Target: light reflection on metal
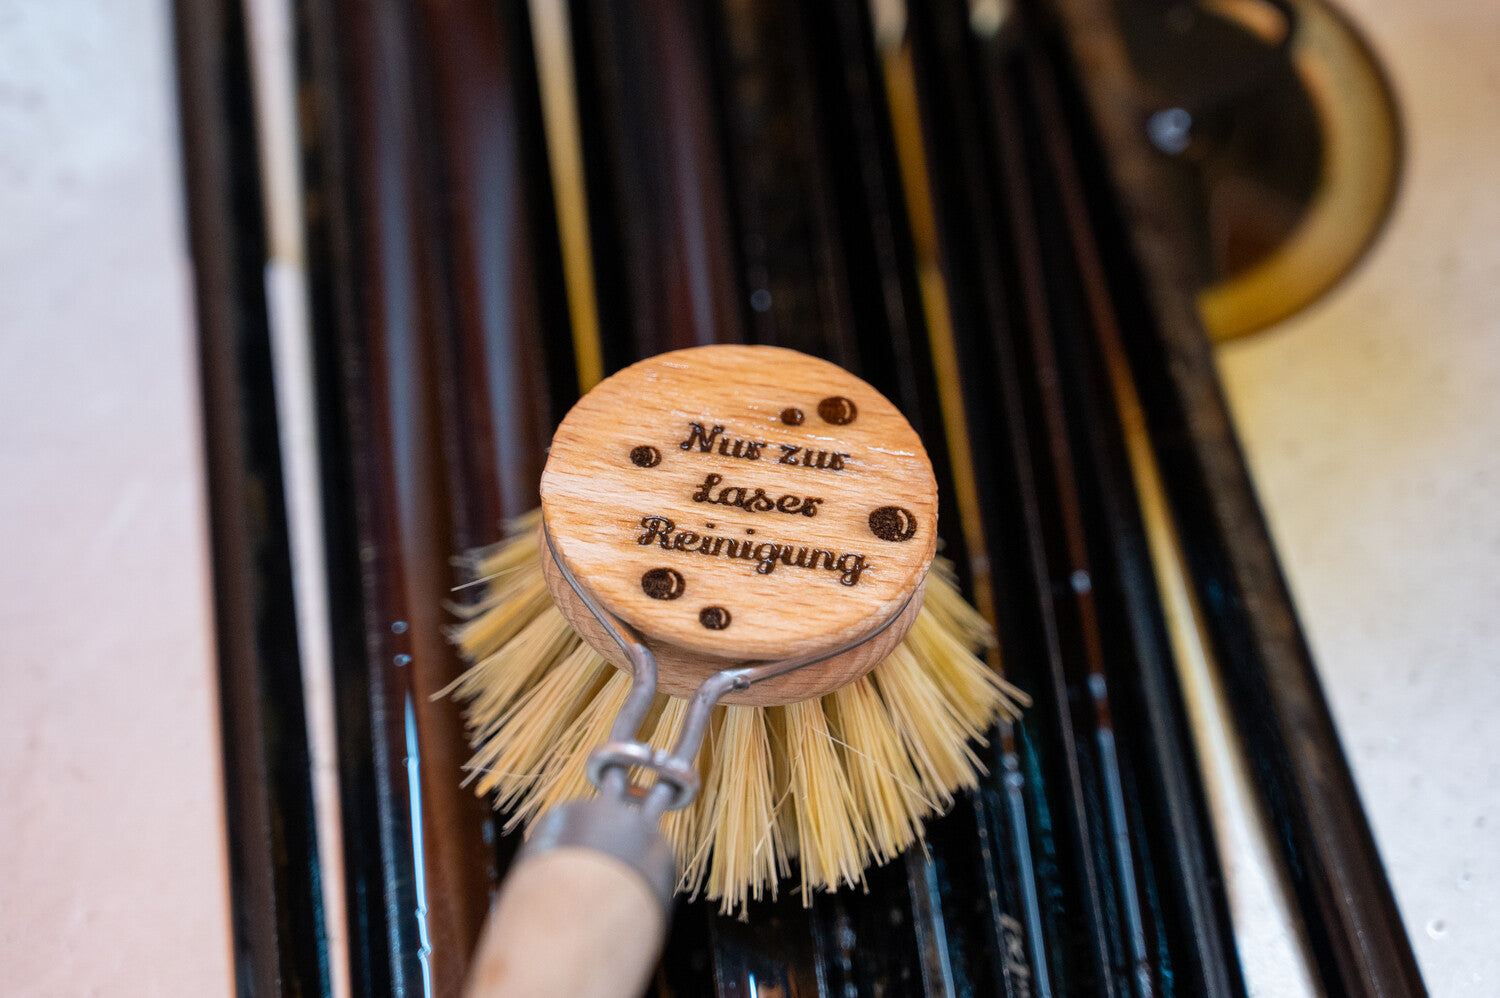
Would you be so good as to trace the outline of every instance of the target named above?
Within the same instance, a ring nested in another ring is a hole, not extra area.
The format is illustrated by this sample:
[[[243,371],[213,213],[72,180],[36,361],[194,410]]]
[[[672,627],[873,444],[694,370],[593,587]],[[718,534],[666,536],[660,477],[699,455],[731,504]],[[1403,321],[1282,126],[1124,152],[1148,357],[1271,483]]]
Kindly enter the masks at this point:
[[[432,950],[429,928],[423,819],[419,744],[414,707],[409,694],[404,705],[406,752],[405,764],[408,778],[415,893],[417,905],[414,914],[417,922],[419,946],[418,957],[422,968],[424,995],[433,996],[433,987],[430,958]]]

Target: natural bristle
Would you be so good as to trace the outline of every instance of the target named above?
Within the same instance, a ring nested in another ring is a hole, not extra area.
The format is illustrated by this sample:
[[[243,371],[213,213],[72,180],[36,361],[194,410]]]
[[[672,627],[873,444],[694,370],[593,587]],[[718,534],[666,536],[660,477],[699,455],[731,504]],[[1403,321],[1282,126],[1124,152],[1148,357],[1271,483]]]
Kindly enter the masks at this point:
[[[921,834],[921,822],[938,809],[935,803],[922,795],[916,774],[893,723],[870,678],[865,677],[825,698],[840,744],[849,782],[872,839],[874,861],[884,863],[914,843]]]
[[[811,888],[832,889],[842,884],[852,886],[863,881],[863,872],[870,854],[870,838],[844,766],[837,753],[821,699],[779,707],[783,714],[791,794],[787,803],[793,814],[803,897],[807,897]]]
[[[729,913],[742,907],[747,900],[776,896],[778,879],[788,872],[785,849],[776,811],[780,803],[773,791],[774,760],[764,708],[729,706],[721,709],[708,781],[699,802],[702,840],[711,847],[706,859],[705,895],[721,901],[721,909]]]
[[[615,717],[623,705],[629,690],[629,675],[615,671],[604,683],[598,692],[548,749],[550,759],[536,782],[520,794],[505,828],[507,832],[555,805],[571,799],[592,795],[595,791],[587,778],[586,768],[589,755],[594,748],[606,741]],[[508,738],[511,733],[503,730],[493,738]]]
[[[522,796],[541,779],[549,759],[547,753],[557,744],[559,738],[592,700],[611,670],[605,661],[587,646],[580,644],[493,722],[475,734],[482,740],[469,766],[480,774],[475,789],[482,794],[500,787],[496,802],[501,808]],[[498,730],[508,731],[506,739],[490,737]]]
[[[725,912],[741,911],[748,901],[774,896],[795,859],[805,904],[813,891],[860,885],[869,864],[886,862],[920,839],[924,820],[950,806],[957,791],[975,786],[983,768],[973,748],[998,717],[1014,718],[1028,699],[974,655],[994,641],[987,623],[959,594],[951,567],[939,559],[930,572],[923,606],[906,638],[871,674],[819,699],[776,708],[733,706],[716,708],[697,763],[703,787],[693,804],[665,816],[662,830],[677,853],[682,873],[678,889],[717,900]],[[528,822],[556,803],[595,792],[585,776],[588,754],[606,740],[631,681],[585,644],[552,602],[543,579],[536,513],[513,523],[511,537],[466,562],[480,584],[478,601],[454,610],[462,619],[450,635],[470,668],[446,691],[464,702],[473,755],[468,766],[476,790],[509,812],[506,831]],[[664,749],[674,741],[686,717],[686,701],[659,695],[645,728],[650,745]]]
[[[955,707],[907,647],[903,644],[897,648],[872,674],[898,735],[914,766],[924,793],[945,809],[951,805],[954,791],[975,786],[983,766],[968,743],[970,731],[962,722]]]

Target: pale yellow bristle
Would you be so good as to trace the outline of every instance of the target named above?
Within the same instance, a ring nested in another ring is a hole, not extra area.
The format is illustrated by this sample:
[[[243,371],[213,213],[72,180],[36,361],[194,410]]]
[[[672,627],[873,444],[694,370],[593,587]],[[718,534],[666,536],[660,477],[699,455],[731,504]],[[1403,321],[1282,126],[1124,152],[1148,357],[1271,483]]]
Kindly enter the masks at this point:
[[[581,640],[561,612],[549,603],[499,649],[481,658],[446,690],[466,701],[470,729],[474,737],[487,737],[514,702],[534,683],[577,648]]]
[[[873,683],[868,675],[824,698],[834,738],[838,740],[852,790],[871,836],[875,861],[884,863],[908,847],[921,836],[922,820],[937,809],[935,804],[921,794],[918,777]]]
[[[1003,713],[1008,716],[1013,707],[1005,684],[987,665],[977,659],[947,631],[921,614],[903,643],[941,690],[954,714],[962,722],[967,737],[981,739],[995,717]]]
[[[972,653],[993,646],[994,634],[987,621],[964,600],[954,584],[951,566],[939,561],[934,568],[922,609],[903,643],[930,672],[948,696],[949,701],[968,729],[980,737],[998,715],[1014,720],[1031,700],[1020,689],[1006,681]]]
[[[535,509],[508,522],[504,539],[493,545],[473,551],[463,560],[469,567],[472,579],[485,583],[490,597],[500,596],[505,590],[504,578],[513,570],[540,572],[540,564],[537,559],[541,543],[538,531],[541,521],[541,509]]]
[[[551,603],[541,568],[538,529],[540,512],[536,511],[512,522],[506,540],[471,555],[466,561],[467,571],[476,583],[483,583],[483,589],[475,602],[449,602],[448,607],[462,622],[449,629],[449,637],[467,659],[476,660],[485,657],[505,644],[539,612]],[[472,586],[465,586],[464,591],[472,596]]]
[[[974,787],[983,766],[967,742],[969,730],[942,690],[905,644],[899,646],[872,673],[882,701],[889,712],[895,729],[915,768],[924,793],[944,808],[950,806],[955,789]]]
[[[995,635],[989,621],[963,597],[959,590],[954,566],[947,559],[937,558],[930,569],[921,614],[953,637],[967,652],[975,653],[995,646]]]
[[[496,651],[516,637],[537,615],[549,608],[555,609],[544,579],[539,571],[533,575],[517,570],[510,580],[511,595],[488,606],[482,604],[477,608],[479,612],[468,620],[450,629],[449,638],[469,658],[478,660]]]
[[[629,692],[630,678],[626,673],[615,671],[578,715],[559,736],[549,751],[550,758],[541,775],[515,806],[504,828],[508,832],[555,805],[571,799],[594,796],[596,792],[586,775],[587,760],[592,751],[607,740],[613,723]]]
[[[798,860],[804,903],[810,903],[812,889],[831,890],[842,884],[851,886],[864,883],[863,871],[871,848],[871,839],[829,729],[821,700],[813,700],[776,708],[784,713],[784,747],[788,757],[790,789],[786,804],[794,816]]]
[[[590,647],[580,642],[576,648],[496,718],[474,734],[478,747],[468,767],[477,773],[476,791],[483,794],[497,788],[496,807],[506,807],[525,794],[541,777],[556,742],[569,725],[582,713],[604,682],[611,667]]]
[[[778,878],[788,872],[781,832],[775,813],[776,801],[772,784],[773,762],[765,710],[754,707],[726,707],[703,793],[701,837],[711,843],[704,888],[707,898],[719,900],[721,910],[728,913],[741,909],[747,901],[776,896]]]
[[[721,745],[725,720],[728,712],[727,707],[719,706],[714,709],[697,762],[701,781],[699,793],[684,810],[689,816],[684,819],[690,824],[692,833],[684,853],[678,853],[683,869],[678,889],[695,899],[704,888],[713,846],[713,837],[710,830],[707,803],[710,796],[710,783],[717,778],[713,771],[714,762],[722,756]]]
[[[819,700],[781,708],[717,707],[697,763],[704,787],[692,805],[666,815],[662,825],[683,870],[678,890],[715,899],[726,913],[742,911],[747,901],[776,895],[778,881],[797,859],[805,903],[814,891],[861,883],[868,863],[887,861],[921,838],[923,820],[951,805],[955,791],[975,786],[983,767],[972,748],[998,716],[1013,717],[1028,700],[973,654],[994,644],[989,624],[958,593],[951,567],[939,559],[929,576],[924,604],[910,633],[891,655],[864,678]],[[631,682],[583,643],[551,600],[543,579],[535,514],[514,523],[511,538],[470,558],[469,567],[486,589],[449,634],[471,666],[447,691],[464,701],[474,755],[469,764],[476,788],[509,812],[507,832],[556,804],[595,792],[586,777],[586,759],[608,736]],[[687,702],[659,695],[643,728],[652,747],[668,748],[686,719]]]
[[[797,834],[795,810],[792,805],[792,757],[788,750],[787,713],[783,710],[765,708],[764,712],[771,749],[772,767],[772,785],[775,796],[775,818],[783,847],[784,855],[789,862],[797,859],[800,845]]]

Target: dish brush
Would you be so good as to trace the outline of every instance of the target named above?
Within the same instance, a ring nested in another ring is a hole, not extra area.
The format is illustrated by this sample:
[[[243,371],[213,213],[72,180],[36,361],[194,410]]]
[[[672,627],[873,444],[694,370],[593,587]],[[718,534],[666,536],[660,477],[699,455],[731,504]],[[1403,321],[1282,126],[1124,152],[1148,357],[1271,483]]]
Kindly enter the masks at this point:
[[[506,541],[466,559],[482,596],[463,608],[451,637],[470,668],[446,691],[464,702],[471,743],[470,782],[530,833],[496,901],[470,975],[469,994],[618,996],[638,993],[657,957],[674,894],[705,895],[729,913],[776,892],[794,870],[805,904],[814,891],[860,886],[867,866],[888,861],[921,839],[924,822],[976,783],[984,768],[973,747],[998,717],[1015,718],[1028,699],[976,656],[994,641],[986,621],[961,598],[951,566],[937,557],[937,489],[926,450],[901,413],[868,384],[828,362],[776,347],[719,345],[669,352],[621,370],[583,397],[557,428],[542,477],[540,509],[512,524]]]

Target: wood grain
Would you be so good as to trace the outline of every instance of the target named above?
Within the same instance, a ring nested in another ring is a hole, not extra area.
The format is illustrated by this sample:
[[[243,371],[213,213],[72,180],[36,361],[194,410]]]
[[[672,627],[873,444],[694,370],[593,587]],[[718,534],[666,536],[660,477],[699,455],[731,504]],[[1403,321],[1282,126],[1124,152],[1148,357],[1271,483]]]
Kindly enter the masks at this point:
[[[587,848],[563,847],[520,861],[507,879],[486,926],[465,990],[467,998],[628,998],[640,994],[659,953],[665,933],[664,911],[640,876],[618,860]]]
[[[896,408],[867,383],[831,364],[790,350],[761,346],[720,345],[676,351],[634,365],[607,379],[575,406],[556,431],[541,486],[543,511],[560,558],[610,612],[640,631],[667,662],[691,657],[713,668],[744,660],[773,660],[859,644],[892,619],[922,585],[936,548],[938,499],[930,462],[919,438]],[[591,622],[572,612],[574,622],[587,637]],[[609,657],[614,647],[590,640]]]

